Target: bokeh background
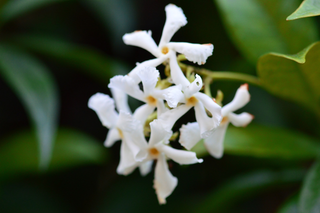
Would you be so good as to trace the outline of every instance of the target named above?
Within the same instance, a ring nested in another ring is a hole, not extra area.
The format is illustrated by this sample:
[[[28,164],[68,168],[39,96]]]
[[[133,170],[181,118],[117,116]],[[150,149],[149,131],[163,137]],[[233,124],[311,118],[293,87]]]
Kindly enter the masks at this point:
[[[256,76],[256,65],[242,55],[216,2],[211,0],[186,1],[178,0],[171,1],[159,0],[68,0],[28,1],[9,0],[1,1],[0,18],[0,41],[2,47],[8,45],[37,60],[45,67],[56,85],[59,112],[57,118],[59,133],[53,155],[53,160],[48,169],[38,170],[38,149],[32,123],[23,101],[5,78],[0,78],[1,103],[0,108],[0,213],[54,213],[153,212],[255,212],[266,213],[277,212],[288,199],[296,200],[304,176],[313,160],[296,160],[227,153],[220,160],[204,155],[204,164],[181,166],[173,162],[169,162],[171,171],[179,180],[177,187],[164,206],[159,205],[153,187],[153,172],[142,178],[138,171],[126,177],[117,175],[116,170],[119,160],[120,142],[107,149],[102,146],[108,130],[102,126],[95,113],[87,107],[88,98],[97,92],[111,94],[107,86],[110,78],[117,74],[127,74],[139,62],[152,58],[151,54],[142,49],[125,45],[122,40],[123,34],[138,30],[151,30],[156,43],[160,40],[165,18],[164,7],[171,2],[182,8],[189,23],[177,32],[171,40],[198,43],[212,43],[215,49],[213,55],[209,57],[204,67],[215,71],[230,71],[244,73]],[[316,138],[320,138],[318,122],[312,112],[292,102],[275,97],[260,87],[250,85],[251,102],[240,111],[249,112],[255,116],[253,124],[268,126],[272,128],[284,128]],[[219,89],[223,91],[225,97],[223,103],[227,103],[232,99],[237,88],[244,82],[234,81],[214,81],[212,85],[212,95]],[[188,114],[180,122],[186,122],[194,118]],[[140,104],[130,99],[132,110]],[[319,28],[319,19],[315,18],[315,25]],[[20,58],[13,58],[17,64],[21,63]]]

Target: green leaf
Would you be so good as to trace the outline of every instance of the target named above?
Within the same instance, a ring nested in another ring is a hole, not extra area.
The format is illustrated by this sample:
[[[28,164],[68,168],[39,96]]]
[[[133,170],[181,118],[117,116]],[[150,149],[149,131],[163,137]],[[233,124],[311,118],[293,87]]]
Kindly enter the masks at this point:
[[[36,130],[39,144],[40,168],[46,168],[50,161],[54,137],[56,129],[56,123],[58,108],[58,98],[55,84],[49,72],[39,61],[27,54],[11,47],[0,44],[0,73],[16,93],[23,103],[33,122]]]
[[[130,70],[123,63],[109,58],[98,51],[92,48],[80,46],[75,44],[52,37],[40,35],[20,35],[22,36],[15,37],[11,39],[14,43],[37,53],[39,53],[67,64],[78,68],[83,71],[87,74],[96,78],[104,83],[108,81],[112,76],[122,74],[127,74]]]
[[[297,52],[304,48],[311,43],[317,40],[317,33],[315,23],[308,19],[303,20],[299,20],[299,22],[287,22],[285,19],[287,15],[298,6],[298,0],[243,0],[239,1],[229,0],[215,0],[221,13],[225,25],[229,33],[235,44],[243,55],[250,61],[255,64],[260,56],[271,51],[288,54],[292,54]]]
[[[292,170],[288,170],[278,171],[279,172],[271,171],[258,171],[236,177],[222,185],[211,194],[198,206],[196,212],[202,213],[211,212],[234,212],[232,211],[228,211],[233,205],[240,202],[245,199],[254,195],[265,191],[275,186],[284,186],[284,184],[290,184],[298,182],[303,178],[304,171],[298,169]]]
[[[320,15],[320,1],[318,0],[304,0],[301,4],[291,15],[287,17],[287,20],[293,20],[301,18],[316,16]]]
[[[259,59],[257,67],[258,76],[260,77],[260,81],[263,87],[273,94],[280,97],[293,101],[305,106],[319,114],[320,110],[320,74],[319,70],[320,64],[320,41],[311,45],[296,55],[286,55],[274,53],[266,54]]]
[[[278,212],[279,213],[299,213],[298,204],[298,196],[294,196],[292,197],[281,206]]]
[[[58,170],[81,165],[94,163],[96,164],[104,162],[106,158],[106,149],[94,139],[78,131],[67,129],[58,130],[53,150],[51,162],[48,169],[49,171]],[[37,157],[37,142],[35,134],[29,130],[24,132],[20,132],[4,140],[0,150],[0,176],[3,177],[25,173],[39,173],[38,167],[39,161]]]
[[[10,0],[5,4],[0,12],[0,24],[2,24],[10,20],[28,12],[46,5],[49,4],[67,1],[65,0]]]
[[[299,203],[299,208],[300,212],[307,213],[316,213],[320,212],[320,181],[319,183],[320,177],[320,162],[319,160],[314,163],[314,164],[306,176],[306,177],[303,184],[302,189],[300,196]]]
[[[320,147],[316,140],[304,134],[280,128],[270,127],[254,124],[250,124],[245,128],[229,126],[224,141],[224,152],[228,154],[242,155],[258,157],[271,158],[296,159],[312,159],[316,157],[320,151]],[[198,143],[192,150],[196,152],[198,157],[208,155],[203,143]]]

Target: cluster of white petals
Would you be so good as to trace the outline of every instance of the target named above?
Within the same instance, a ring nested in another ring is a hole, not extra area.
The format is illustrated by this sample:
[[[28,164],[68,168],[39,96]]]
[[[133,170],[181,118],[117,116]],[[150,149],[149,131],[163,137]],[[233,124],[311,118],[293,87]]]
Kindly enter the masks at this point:
[[[223,140],[229,122],[236,126],[245,126],[252,121],[253,116],[247,113],[235,114],[233,112],[247,104],[250,98],[247,85],[242,85],[238,90],[233,101],[221,108],[212,98],[201,92],[203,85],[200,75],[195,75],[192,82],[185,76],[177,61],[177,53],[183,54],[186,59],[200,65],[204,64],[209,56],[213,53],[213,44],[195,44],[183,42],[170,42],[171,38],[182,26],[186,25],[187,21],[182,9],[170,3],[165,9],[166,13],[166,21],[159,44],[158,46],[151,36],[151,31],[137,31],[123,35],[123,40],[125,44],[143,48],[150,52],[155,58],[137,64],[135,68],[125,76],[118,75],[111,78],[108,86],[111,90],[113,98],[105,94],[97,93],[89,99],[88,106],[96,112],[103,126],[109,129],[105,142],[105,147],[110,147],[118,140],[122,141],[120,151],[120,161],[116,173],[123,175],[128,175],[138,167],[142,176],[147,175],[152,169],[154,160],[156,160],[154,179],[154,187],[160,204],[166,203],[166,199],[173,191],[177,185],[178,179],[172,175],[168,167],[167,160],[170,159],[179,164],[190,164],[201,163],[203,159],[198,159],[195,152],[189,151],[198,142],[203,139],[209,153],[219,159],[223,153]],[[173,135],[172,130],[177,120],[194,107],[196,121],[182,126],[180,130],[180,144],[188,150],[178,150],[170,146],[170,139]],[[156,67],[164,62],[170,67],[170,77],[165,87],[159,86],[162,80]],[[132,113],[129,107],[127,95],[132,97],[144,103]]]

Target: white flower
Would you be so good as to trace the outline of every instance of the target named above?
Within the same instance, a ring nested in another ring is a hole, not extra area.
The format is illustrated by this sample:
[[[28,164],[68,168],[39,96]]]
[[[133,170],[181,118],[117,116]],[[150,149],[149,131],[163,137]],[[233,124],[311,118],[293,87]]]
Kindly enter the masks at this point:
[[[235,95],[234,99],[228,104],[222,107],[222,116],[223,118],[218,128],[213,132],[206,138],[204,140],[204,144],[208,151],[212,156],[217,158],[221,158],[223,154],[223,142],[227,127],[230,122],[235,126],[240,127],[245,127],[251,122],[254,117],[250,114],[245,112],[238,114],[232,113],[241,108],[247,104],[250,99],[250,95],[248,91],[248,86],[249,85],[245,84],[240,86]],[[180,138],[179,143],[187,149],[190,150],[195,144],[201,140],[199,136],[200,128],[198,122],[188,123],[187,125],[183,125],[180,131]]]
[[[157,58],[155,59],[146,61],[137,66],[152,66],[156,67],[168,59],[173,63],[177,63],[176,58],[176,52],[184,54],[187,59],[192,62],[200,64],[204,64],[209,56],[212,55],[213,49],[213,44],[194,44],[183,42],[169,42],[178,29],[188,23],[182,9],[172,4],[170,4],[165,7],[166,15],[166,20],[160,41],[158,47],[155,42],[151,36],[151,31],[136,31],[132,33],[125,34],[123,37],[124,44],[130,45],[137,46],[147,50]],[[135,79],[137,69],[134,69],[128,74]],[[178,79],[176,79],[173,74],[172,79],[175,84],[181,84]]]
[[[147,151],[148,155],[146,159],[142,162],[133,161],[132,153],[128,150],[122,149],[123,151],[122,156],[126,156],[126,160],[121,160],[121,161],[117,170],[118,173],[126,175],[132,172],[135,168],[139,166],[141,174],[145,175],[151,171],[152,164],[153,160],[157,160],[157,164],[155,169],[155,173],[154,186],[160,204],[166,203],[166,199],[173,191],[177,184],[177,178],[173,176],[170,172],[166,161],[166,157],[171,159],[180,164],[188,164],[201,163],[203,159],[197,159],[196,154],[193,152],[175,149],[165,144],[171,136],[172,132],[164,129],[161,125],[158,120],[154,120],[154,121],[150,123],[151,131],[149,142],[146,141],[143,134],[139,131],[130,131],[130,137],[136,140],[143,141],[144,145],[140,148]],[[126,125],[127,123],[127,128],[133,128],[133,122],[128,119]],[[131,157],[131,161],[127,160]]]
[[[143,143],[139,143],[139,141],[132,140],[128,134],[131,131],[137,131],[143,127],[138,126],[141,125],[140,121],[137,119],[135,119],[135,125],[131,120],[132,128],[128,128],[126,124],[128,119],[130,119],[130,114],[124,111],[120,111],[120,115],[115,111],[115,107],[114,100],[107,95],[100,93],[96,93],[95,95],[91,96],[88,102],[88,107],[94,110],[97,114],[104,127],[110,128],[108,134],[104,144],[107,148],[111,146],[117,141],[121,139],[125,147],[129,148],[133,155],[133,158],[138,161],[141,161],[145,159],[147,155],[147,151],[141,150]]]
[[[176,108],[166,112],[159,116],[159,120],[160,120],[165,129],[170,130],[173,126],[176,121],[189,110],[194,107],[196,119],[200,127],[200,131],[199,136],[202,138],[206,138],[213,130],[219,126],[221,119],[221,107],[216,103],[210,97],[203,93],[199,92],[202,87],[202,80],[200,76],[196,74],[196,79],[191,83],[187,82],[185,88],[184,86],[183,92],[180,96],[176,95],[177,102],[184,103]],[[207,115],[206,110],[210,111],[211,117]],[[180,69],[178,66],[173,69]]]

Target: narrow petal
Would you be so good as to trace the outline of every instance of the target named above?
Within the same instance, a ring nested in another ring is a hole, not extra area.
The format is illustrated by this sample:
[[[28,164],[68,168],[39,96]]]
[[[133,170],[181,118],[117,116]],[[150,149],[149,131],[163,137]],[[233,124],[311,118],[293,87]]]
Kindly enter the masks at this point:
[[[157,115],[158,117],[161,116],[161,115],[169,110],[164,104],[164,101],[163,100],[159,100],[158,98],[157,103]]]
[[[144,49],[148,51],[156,57],[159,57],[160,55],[159,49],[151,36],[151,31],[136,31],[134,32],[125,34],[123,37],[123,40],[125,44],[139,47]]]
[[[139,83],[141,80],[137,74],[139,70],[145,67],[156,67],[163,63],[164,61],[168,59],[168,56],[161,56],[161,57],[145,61],[141,63],[137,63],[136,67],[128,73],[128,77],[129,75],[133,80],[135,84],[139,84]]]
[[[150,161],[147,161],[143,163],[141,163],[139,167],[140,173],[142,176],[145,176],[151,171],[153,163],[153,160],[148,160]]]
[[[165,157],[164,154],[160,154],[158,158],[155,170],[154,188],[155,188],[159,203],[161,204],[165,204],[166,203],[166,199],[173,191],[177,185],[178,180],[170,172],[168,168],[167,162]]]
[[[183,115],[191,108],[190,106],[182,105],[180,106],[179,106],[174,109],[172,109],[160,115],[158,118],[159,121],[164,128],[165,130],[170,131],[177,120]]]
[[[202,159],[198,159],[195,152],[181,150],[175,149],[167,145],[161,144],[160,144],[155,147],[159,150],[159,151],[165,153],[165,155],[169,158],[182,165],[187,164],[202,163],[203,161]]]
[[[240,127],[244,127],[248,125],[252,120],[255,117],[249,113],[245,112],[242,113],[238,115],[233,113],[230,113],[228,116],[228,117],[231,123],[235,126]]]
[[[119,115],[117,126],[122,132],[123,138],[123,142],[125,141],[133,154],[135,160],[138,161],[142,161],[146,158],[148,154],[147,147],[147,143],[144,137],[143,132],[143,128],[139,120],[135,119],[131,114],[121,111]]]
[[[121,145],[120,152],[120,160],[119,164],[117,168],[117,173],[123,175],[127,175],[134,171],[134,169],[140,165],[140,162],[135,161],[133,154],[127,144],[128,143],[123,142]]]
[[[163,90],[161,90],[162,99],[166,100],[170,108],[176,108],[178,103],[182,101],[184,98],[184,94],[182,92],[182,86],[180,85],[174,85],[176,86],[171,86]]]
[[[164,129],[160,121],[156,119],[150,123],[151,133],[148,145],[149,145],[149,147],[155,146],[155,145],[163,142],[167,142],[171,136],[172,135],[172,131],[167,131],[169,130]]]
[[[131,113],[130,106],[129,108],[128,102],[128,98],[127,94],[120,90],[113,88],[110,89],[113,97],[114,98],[116,107],[119,112],[121,110],[129,113]]]
[[[191,84],[190,84],[183,90],[186,97],[188,98],[195,94],[195,93],[199,92],[203,85],[203,84],[202,80],[200,76],[196,74],[195,79]]]
[[[137,73],[142,82],[143,88],[143,90],[145,94],[150,94],[155,88],[158,81],[160,75],[158,70],[154,67],[142,67],[144,68],[140,69],[138,73]]]
[[[183,42],[170,42],[167,46],[177,52],[184,54],[186,58],[194,63],[198,63],[200,65],[204,64],[209,56],[211,56],[214,48],[212,44],[195,44]]]
[[[104,143],[104,146],[109,147],[111,147],[116,141],[121,140],[121,138],[119,134],[119,132],[117,128],[111,128],[108,133],[106,139]]]
[[[145,105],[142,105],[135,110],[133,117],[138,120],[139,120],[142,125],[144,125],[149,115],[154,111],[155,107],[151,105],[147,104],[143,104]]]
[[[173,4],[170,4],[165,7],[166,15],[166,21],[164,27],[159,45],[160,49],[161,48],[169,42],[178,29],[187,24],[187,21],[185,16],[181,8]]]
[[[107,95],[105,94],[99,93],[94,94],[96,95],[91,96],[88,102],[88,107],[95,111],[103,125],[104,126],[108,128],[114,127],[116,122],[118,119],[118,115],[116,111],[115,110],[114,100]]]
[[[179,66],[177,61],[175,52],[172,52],[170,55],[170,71],[171,77],[173,82],[177,85],[181,84],[183,89],[190,85],[190,83],[186,77],[184,75],[180,67]]]
[[[127,76],[123,76],[119,75],[118,76],[114,76],[114,77],[110,79],[110,82],[108,86],[110,88],[114,88],[120,90],[137,99],[144,102],[144,94],[140,89],[139,87],[132,78],[126,75]]]
[[[246,105],[249,101],[250,99],[250,95],[248,91],[248,84],[244,84],[240,86],[240,87],[237,91],[233,100],[222,108],[222,115],[223,117],[228,115],[231,112],[233,112],[241,108]]]
[[[222,124],[208,137],[204,139],[204,144],[206,148],[211,155],[216,158],[221,158],[223,154],[224,147],[223,144],[225,135],[229,122],[225,122],[227,123]]]
[[[208,116],[202,103],[202,102],[199,101],[194,107],[195,111],[196,121],[198,122],[200,129],[200,134],[201,138],[206,138],[213,130],[219,126],[219,122],[216,121],[215,117],[210,117]]]
[[[200,134],[200,128],[198,123],[196,122],[192,122],[194,123],[189,123],[186,125],[182,125],[182,127],[180,129],[180,136],[179,140],[180,144],[188,150],[192,149],[201,139]]]

